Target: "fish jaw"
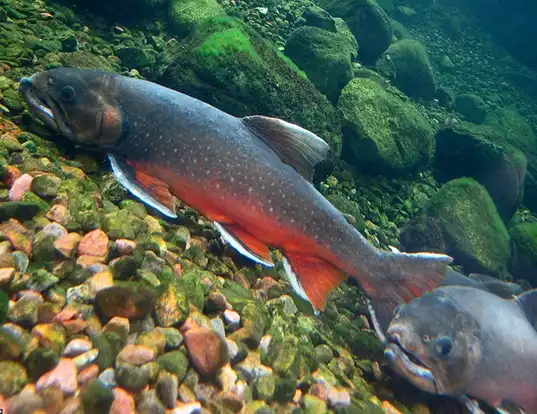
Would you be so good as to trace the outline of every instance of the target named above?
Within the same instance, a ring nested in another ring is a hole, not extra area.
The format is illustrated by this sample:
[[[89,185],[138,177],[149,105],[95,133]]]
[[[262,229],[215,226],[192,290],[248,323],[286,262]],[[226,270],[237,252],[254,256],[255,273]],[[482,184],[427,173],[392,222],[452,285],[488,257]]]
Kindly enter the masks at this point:
[[[19,84],[18,92],[21,94],[27,103],[32,114],[42,121],[46,126],[70,140],[75,141],[78,139],[66,120],[66,114],[58,100],[49,92],[52,84],[47,71],[36,73],[28,78],[22,78]]]
[[[384,352],[385,357],[389,360],[392,366],[399,374],[407,379],[422,390],[435,394],[439,393],[434,376],[431,371],[424,366],[414,362],[409,356],[410,354],[397,344],[393,343],[388,343]]]
[[[387,344],[385,348],[384,354],[395,371],[407,379],[422,390],[435,394],[443,394],[443,387],[440,385],[431,368],[427,363],[427,352],[426,348],[418,334],[414,332],[412,328],[402,323],[397,323],[391,325],[387,332],[386,337]]]

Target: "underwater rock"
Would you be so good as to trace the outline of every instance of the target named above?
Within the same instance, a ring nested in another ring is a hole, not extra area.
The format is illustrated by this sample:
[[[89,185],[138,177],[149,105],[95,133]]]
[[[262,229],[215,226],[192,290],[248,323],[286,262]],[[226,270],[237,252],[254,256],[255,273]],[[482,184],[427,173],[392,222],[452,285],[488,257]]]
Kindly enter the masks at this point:
[[[145,285],[134,282],[120,282],[111,287],[100,290],[95,297],[95,305],[98,311],[105,316],[110,318],[118,316],[134,320],[141,319],[153,311],[155,304],[155,292],[150,288]]]
[[[194,30],[197,25],[212,17],[221,16],[226,14],[224,10],[216,0],[174,0],[170,2],[169,17],[169,27],[172,33],[180,37],[184,37]]]
[[[312,5],[304,10],[302,17],[305,21],[305,25],[310,26],[316,27],[322,29],[335,33],[336,31],[336,23],[333,17],[325,10],[318,6]]]
[[[81,388],[80,397],[85,414],[97,414],[109,412],[114,400],[114,392],[99,380],[95,379],[90,381]]]
[[[367,0],[322,0],[319,4],[333,16],[341,18],[345,20],[360,46],[360,59],[367,63],[373,63],[389,46],[392,41],[393,34],[389,18],[381,7],[374,2]]]
[[[242,116],[257,114],[282,118],[289,122],[295,122],[317,134],[330,144],[334,151],[334,156],[338,155],[341,149],[340,125],[336,112],[328,101],[296,66],[270,43],[246,25],[229,17],[217,17],[209,20],[198,26],[182,47],[176,51],[175,57],[159,81],[164,85],[180,91],[217,107],[235,116]]]
[[[441,233],[445,248],[443,252],[453,257],[455,263],[463,266],[466,272],[483,273],[502,278],[507,277],[507,266],[510,254],[510,245],[509,234],[498,213],[493,201],[485,188],[476,181],[470,178],[459,178],[447,183],[432,197],[421,216],[411,221],[403,230],[401,236],[401,242],[406,251],[415,252],[412,248],[412,239],[406,235],[431,232],[428,223],[436,223]],[[425,217],[434,221],[424,221]],[[437,235],[439,230],[433,229]],[[421,239],[426,240],[426,236]]]
[[[129,68],[139,69],[151,66],[156,62],[156,55],[153,50],[140,48],[141,47],[122,47],[115,50],[116,55],[120,58],[123,65]]]
[[[342,89],[352,78],[351,56],[356,53],[356,45],[351,44],[345,35],[310,26],[306,26],[297,29],[288,37],[284,51],[300,69],[304,71],[319,91],[325,94],[332,102],[336,102]]]
[[[194,328],[187,331],[184,335],[184,342],[194,368],[206,378],[210,378],[222,367],[229,361],[229,357],[226,343],[215,331],[205,328]]]
[[[491,137],[491,130],[468,124],[459,123],[453,126],[440,130],[436,135],[435,171],[438,179],[445,181],[460,177],[472,177],[484,186],[494,201],[499,213],[507,224],[522,200],[527,166],[527,160],[523,153],[519,150],[498,144],[502,140]]]
[[[16,362],[12,361],[0,361],[0,371],[2,374],[0,377],[0,394],[6,397],[9,397],[20,392],[27,383],[28,379],[26,371],[23,366]]]
[[[345,121],[343,129],[345,141],[354,156],[353,163],[363,171],[393,174],[398,174],[414,171],[428,165],[432,159],[435,145],[432,128],[428,122],[410,102],[405,102],[373,80],[365,78],[355,78],[344,88],[338,103],[338,107],[342,113]]]
[[[429,100],[433,98],[436,90],[436,81],[428,55],[427,51],[423,44],[415,40],[409,39],[404,39],[391,44],[379,59],[376,64],[377,70],[403,92],[410,97],[424,98]]]
[[[528,280],[534,288],[537,286],[537,276],[534,271],[537,265],[537,222],[530,223],[520,223],[511,228],[509,232],[511,237],[513,247],[511,260],[509,266],[510,271],[516,279],[521,279]]]
[[[461,114],[468,121],[477,124],[482,124],[487,116],[487,107],[485,103],[482,98],[476,95],[472,94],[460,94],[455,97],[454,106],[455,110]]]

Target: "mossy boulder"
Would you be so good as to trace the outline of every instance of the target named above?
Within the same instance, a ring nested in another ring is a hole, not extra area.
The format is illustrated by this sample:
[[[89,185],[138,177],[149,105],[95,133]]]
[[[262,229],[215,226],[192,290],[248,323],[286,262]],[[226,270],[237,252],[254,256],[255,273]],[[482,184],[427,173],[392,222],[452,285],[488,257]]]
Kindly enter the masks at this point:
[[[285,52],[301,70],[305,72],[314,85],[332,101],[336,102],[342,89],[352,78],[352,72],[351,59],[356,50],[346,35],[311,26],[304,26],[291,33],[285,45]]]
[[[389,90],[384,88],[374,80],[365,78],[355,78],[344,88],[339,99],[338,106],[344,118],[343,132],[346,146],[352,152],[353,158],[352,162],[359,168],[371,172],[398,174],[417,170],[422,167],[427,166],[432,159],[435,146],[432,127],[412,103],[403,100]]]
[[[172,0],[170,4],[169,17],[169,28],[175,35],[183,37],[189,34],[196,26],[209,18],[217,16],[225,15],[225,11],[216,0]]]
[[[377,69],[382,75],[390,80],[393,84],[407,95],[411,97],[429,99],[433,99],[436,88],[436,83],[435,78],[427,52],[423,44],[418,41],[410,39],[403,39],[394,43],[385,51],[376,64]]]
[[[513,250],[509,268],[515,279],[522,279],[527,280],[531,283],[533,287],[537,287],[537,275],[535,271],[537,267],[537,222],[519,223],[509,230],[512,241]]]
[[[215,17],[201,24],[176,52],[174,59],[160,79],[160,83],[211,104],[235,116],[243,116],[256,114],[281,118],[299,125],[319,135],[331,145],[337,156],[341,147],[340,124],[336,112],[325,96],[321,94],[302,72],[271,43],[265,40],[253,30],[239,21],[229,17]]]
[[[433,196],[420,217],[412,221],[403,231],[401,237],[402,243],[406,238],[405,233],[409,232],[426,234],[430,231],[429,224],[434,223],[437,227],[432,229],[436,235],[440,232],[445,248],[443,252],[453,257],[456,264],[461,264],[466,272],[484,273],[503,278],[508,277],[507,266],[510,254],[510,240],[508,232],[499,215],[493,201],[485,188],[476,181],[470,178],[460,178],[444,184],[437,193]],[[408,252],[414,250],[407,244],[402,244]]]
[[[333,16],[341,18],[345,20],[360,46],[360,59],[367,63],[373,63],[389,46],[392,41],[393,35],[389,17],[375,1],[371,0],[321,0],[319,4]]]
[[[456,111],[460,113],[467,121],[472,122],[476,124],[481,124],[484,122],[487,115],[487,107],[485,103],[482,98],[476,95],[468,93],[460,94],[455,97],[454,106]]]
[[[460,177],[472,177],[487,189],[504,221],[508,222],[522,201],[527,165],[527,158],[519,149],[495,143],[501,141],[494,136],[491,136],[492,130],[465,123],[459,123],[453,126],[440,130],[436,135],[435,171],[437,179],[445,181]]]

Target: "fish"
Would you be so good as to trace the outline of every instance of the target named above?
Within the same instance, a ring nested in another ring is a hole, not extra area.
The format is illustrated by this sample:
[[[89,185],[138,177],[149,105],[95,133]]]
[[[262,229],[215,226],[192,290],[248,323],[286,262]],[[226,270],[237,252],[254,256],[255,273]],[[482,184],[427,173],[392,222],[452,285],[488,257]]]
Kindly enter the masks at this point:
[[[484,290],[466,286],[442,286],[398,307],[386,333],[387,344],[384,353],[394,370],[418,387],[427,392],[459,398],[471,412],[480,412],[471,399],[478,399],[500,410],[504,404],[514,404],[528,413],[537,413],[537,290],[527,291],[511,299],[505,299]]]
[[[152,82],[101,71],[70,68],[57,68],[36,73],[20,81],[19,91],[33,114],[62,136],[78,145],[106,153],[115,177],[133,195],[172,220],[177,217],[174,200],[178,199],[212,221],[224,239],[240,253],[255,262],[268,267],[275,266],[269,247],[282,251],[284,267],[293,288],[318,311],[323,310],[329,292],[349,277],[355,278],[370,298],[387,303],[403,303],[432,289],[440,283],[452,258],[442,253],[396,253],[377,249],[354,227],[350,225],[339,211],[319,193],[311,181],[316,165],[330,156],[330,147],[321,137],[299,126],[280,119],[256,115],[237,118],[195,98]]]

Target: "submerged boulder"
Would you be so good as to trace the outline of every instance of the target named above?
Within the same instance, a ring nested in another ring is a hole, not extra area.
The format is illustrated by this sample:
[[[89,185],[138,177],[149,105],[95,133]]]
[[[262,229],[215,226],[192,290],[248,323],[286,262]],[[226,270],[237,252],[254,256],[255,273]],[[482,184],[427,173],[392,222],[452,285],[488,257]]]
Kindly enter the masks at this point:
[[[503,278],[508,277],[507,266],[510,254],[510,240],[508,232],[499,215],[493,201],[485,188],[476,181],[470,178],[460,178],[444,184],[438,192],[433,196],[421,215],[410,222],[403,230],[401,236],[401,243],[408,252],[416,252],[421,250],[443,252],[453,257],[455,263],[463,266],[466,272],[484,273]],[[435,246],[418,246],[417,239],[427,243],[432,242]],[[437,249],[444,246],[444,250]]]
[[[459,124],[440,130],[436,135],[435,169],[438,180],[445,181],[460,177],[471,177],[478,181],[487,189],[504,221],[508,222],[522,201],[527,165],[527,160],[524,154],[516,148],[512,148],[495,143],[495,138],[490,136],[493,131],[470,124],[458,123]]]
[[[170,2],[169,19],[169,27],[173,33],[179,36],[187,36],[196,26],[209,18],[226,14],[224,10],[216,0],[174,0]]]
[[[337,101],[342,89],[352,78],[351,58],[357,49],[349,40],[344,34],[330,31],[316,27],[304,26],[291,33],[286,43],[285,52],[301,70],[305,72],[314,85],[332,101]]]
[[[276,49],[274,45],[262,38],[248,26],[230,17],[218,17],[209,20],[197,27],[194,32],[176,52],[175,57],[160,80],[162,84],[195,97],[235,116],[243,116],[256,114],[277,117],[300,125],[319,135],[330,144],[336,155],[341,149],[340,124],[335,110],[329,102],[291,61]]]
[[[531,283],[533,287],[537,287],[537,222],[519,223],[509,230],[512,241],[513,250],[509,268],[515,279],[522,279],[527,280]]]
[[[433,130],[426,118],[421,115],[412,103],[406,102],[388,89],[384,88],[374,80],[366,78],[355,78],[343,89],[338,105],[344,119],[343,131],[345,142],[351,152],[354,163],[361,168],[371,172],[391,174],[398,174],[413,171],[425,166],[431,161],[434,153],[434,146]]]
[[[481,124],[484,122],[487,115],[487,107],[485,103],[482,98],[478,96],[473,94],[465,93],[456,96],[454,102],[455,110],[461,114],[467,121],[472,122],[476,124]]]
[[[393,35],[389,17],[376,2],[369,0],[321,0],[320,5],[328,11],[333,16],[339,17],[345,20],[360,46],[360,59],[368,63],[374,62],[388,47],[392,41]]]
[[[385,51],[376,64],[378,71],[384,76],[390,80],[393,84],[407,95],[411,97],[430,99],[434,97],[436,86],[435,78],[427,52],[423,44],[413,39],[404,39],[391,44],[389,48]]]

